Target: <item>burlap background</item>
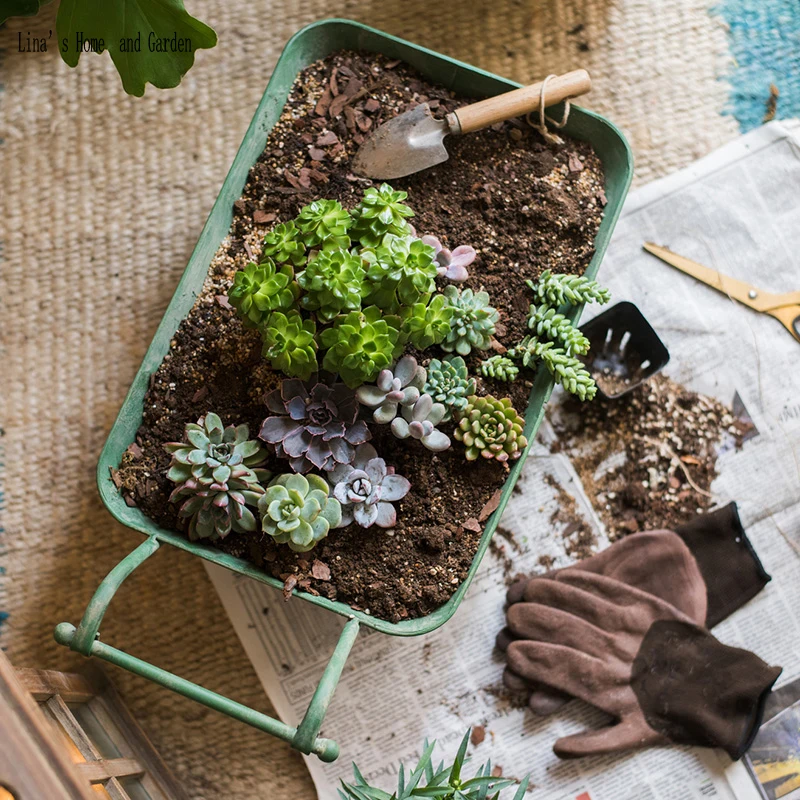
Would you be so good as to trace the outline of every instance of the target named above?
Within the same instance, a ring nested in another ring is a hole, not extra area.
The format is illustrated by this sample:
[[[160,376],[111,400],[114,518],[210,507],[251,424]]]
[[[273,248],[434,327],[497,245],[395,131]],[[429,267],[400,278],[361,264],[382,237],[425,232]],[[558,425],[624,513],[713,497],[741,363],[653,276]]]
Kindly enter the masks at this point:
[[[330,16],[351,17],[521,81],[583,65],[593,73],[596,87],[587,105],[604,112],[628,133],[636,154],[639,183],[686,164],[736,134],[736,122],[722,115],[728,88],[717,79],[726,68],[726,33],[702,0],[489,0],[445,4],[440,12],[430,0],[300,0],[189,0],[189,10],[217,30],[220,45],[202,53],[180,87],[166,92],[149,88],[142,100],[126,96],[107,56],[84,55],[77,70],[67,69],[53,48],[46,54],[17,53],[17,31],[45,36],[54,26],[55,9],[50,5],[38,18],[12,21],[0,34],[2,56],[0,214],[2,253],[1,422],[6,465],[0,481],[6,496],[2,523],[6,573],[0,610],[9,612],[1,640],[17,666],[68,667],[69,654],[54,644],[51,630],[58,621],[77,621],[100,578],[141,539],[112,521],[99,502],[94,485],[94,464],[107,432],[190,253],[284,42],[303,24]],[[199,561],[167,548],[131,578],[113,604],[102,629],[104,640],[265,711],[271,710]],[[118,670],[111,673],[135,713],[194,798],[312,798],[314,794],[300,757],[282,743]]]

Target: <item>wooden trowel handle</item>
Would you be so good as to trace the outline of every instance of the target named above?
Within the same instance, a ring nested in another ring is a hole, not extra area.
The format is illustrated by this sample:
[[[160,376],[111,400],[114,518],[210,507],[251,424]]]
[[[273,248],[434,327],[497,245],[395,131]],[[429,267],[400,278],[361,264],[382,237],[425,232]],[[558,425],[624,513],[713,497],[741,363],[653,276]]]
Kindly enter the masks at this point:
[[[496,123],[534,111],[538,111],[541,97],[542,82],[538,82],[458,109],[447,118],[453,133],[467,133],[485,128]],[[552,77],[547,83],[545,97],[545,107],[585,94],[591,90],[591,80],[587,70],[576,70],[563,75]]]

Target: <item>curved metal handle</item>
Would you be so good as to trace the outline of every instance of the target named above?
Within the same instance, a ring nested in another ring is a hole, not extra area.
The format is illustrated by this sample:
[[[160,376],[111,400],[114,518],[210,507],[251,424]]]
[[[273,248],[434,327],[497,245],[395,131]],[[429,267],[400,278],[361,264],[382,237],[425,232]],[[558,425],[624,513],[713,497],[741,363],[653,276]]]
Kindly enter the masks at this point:
[[[127,577],[160,547],[156,536],[151,536],[115,566],[101,583],[90,602],[78,628],[66,621],[56,626],[54,636],[58,643],[86,656],[95,656],[141,676],[177,693],[285,741],[300,752],[317,755],[322,761],[333,762],[339,755],[339,746],[335,741],[318,736],[326,712],[359,629],[359,622],[352,618],[345,624],[333,654],[322,676],[301,724],[295,728],[260,712],[99,641],[99,626],[113,596]]]

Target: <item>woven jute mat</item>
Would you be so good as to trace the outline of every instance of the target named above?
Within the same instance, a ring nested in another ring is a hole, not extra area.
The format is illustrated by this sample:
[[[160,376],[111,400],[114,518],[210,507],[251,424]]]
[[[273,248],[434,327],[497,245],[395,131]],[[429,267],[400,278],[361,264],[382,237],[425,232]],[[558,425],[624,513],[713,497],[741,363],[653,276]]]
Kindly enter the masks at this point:
[[[717,79],[726,67],[726,36],[701,0],[479,0],[439,6],[427,0],[274,0],[191,0],[188,10],[217,29],[219,45],[201,53],[180,87],[165,92],[148,88],[145,98],[126,97],[108,56],[84,55],[77,70],[67,69],[52,46],[48,53],[18,53],[18,32],[44,37],[55,28],[52,5],[35,19],[12,20],[0,33],[4,92],[0,94],[0,240],[2,244],[0,391],[3,458],[0,487],[6,493],[0,537],[5,571],[0,609],[9,615],[2,627],[2,643],[16,666],[69,668],[71,655],[53,642],[53,626],[62,620],[77,623],[100,578],[140,541],[140,536],[114,523],[97,498],[94,475],[96,459],[126,391],[172,293],[285,41],[304,24],[331,16],[350,17],[523,82],[581,66],[591,70],[596,87],[585,104],[604,113],[625,130],[635,150],[639,183],[688,163],[736,134],[736,122],[721,115],[728,89]],[[104,641],[268,713],[271,709],[198,559],[166,547],[129,579],[113,602],[101,629]],[[120,670],[108,668],[135,714],[193,798],[313,798],[313,789],[300,757],[280,742]]]

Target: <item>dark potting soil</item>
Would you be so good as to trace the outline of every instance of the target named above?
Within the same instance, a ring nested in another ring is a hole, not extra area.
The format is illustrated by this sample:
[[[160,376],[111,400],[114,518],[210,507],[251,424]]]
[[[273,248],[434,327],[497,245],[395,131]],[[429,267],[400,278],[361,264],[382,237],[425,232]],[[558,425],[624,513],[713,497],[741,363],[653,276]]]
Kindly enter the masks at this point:
[[[169,460],[162,443],[181,440],[185,424],[212,410],[227,424],[247,423],[254,437],[267,413],[263,398],[281,379],[261,357],[259,333],[244,329],[225,297],[235,271],[260,255],[262,237],[274,224],[294,218],[301,207],[317,198],[334,198],[350,209],[373,182],[351,174],[349,162],[367,135],[383,121],[426,100],[441,115],[469,101],[426,81],[405,64],[370,54],[340,52],[307,68],[298,76],[283,112],[234,207],[232,229],[212,262],[202,295],[174,336],[169,353],[150,381],[141,428],[113,478],[128,503],[136,505],[163,527],[184,530],[168,497],[171,487],[165,476]],[[478,252],[466,286],[487,291],[501,316],[493,349],[499,353],[522,338],[530,297],[523,281],[537,278],[544,269],[581,275],[590,261],[605,202],[601,164],[588,144],[567,139],[561,144],[548,144],[524,120],[513,120],[478,133],[448,139],[449,162],[391,185],[407,191],[417,233],[435,233],[447,248],[470,243]],[[397,504],[398,522],[392,530],[352,526],[334,531],[309,554],[297,554],[263,534],[231,534],[216,546],[249,560],[291,587],[325,595],[394,622],[427,614],[447,601],[467,574],[479,542],[483,525],[508,471],[494,462],[466,463],[460,443],[435,455],[413,440],[394,440],[387,426],[371,425],[374,447],[413,485],[409,495]],[[523,374],[512,385],[480,379],[478,392],[511,397],[520,414],[525,411],[533,374]],[[286,463],[274,459],[264,466],[278,472],[286,471]],[[485,353],[468,357],[472,372]],[[425,358],[440,354],[435,347]],[[452,435],[452,424],[441,428]]]

